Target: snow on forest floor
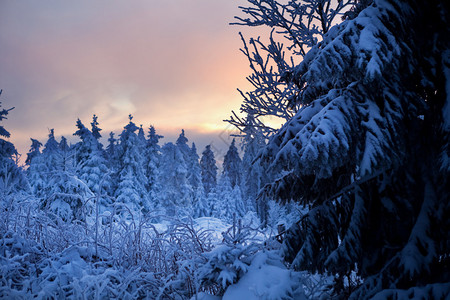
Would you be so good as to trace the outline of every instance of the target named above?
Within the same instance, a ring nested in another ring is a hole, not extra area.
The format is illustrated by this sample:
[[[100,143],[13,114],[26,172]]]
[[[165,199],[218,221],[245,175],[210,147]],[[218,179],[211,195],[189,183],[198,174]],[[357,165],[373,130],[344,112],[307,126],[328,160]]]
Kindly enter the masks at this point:
[[[32,206],[25,210],[19,205],[17,210],[7,216],[0,244],[0,299],[56,298],[79,299],[106,299],[110,298],[131,299],[242,299],[278,299],[284,295],[296,299],[314,299],[314,290],[324,286],[322,278],[288,270],[283,264],[279,250],[280,244],[273,239],[276,233],[273,229],[261,229],[257,218],[250,214],[233,224],[211,217],[177,219],[163,218],[152,224],[151,219],[135,214],[132,219],[125,216],[112,217],[109,213],[99,214],[98,225],[92,217],[82,222],[66,222],[56,217],[48,216]]]

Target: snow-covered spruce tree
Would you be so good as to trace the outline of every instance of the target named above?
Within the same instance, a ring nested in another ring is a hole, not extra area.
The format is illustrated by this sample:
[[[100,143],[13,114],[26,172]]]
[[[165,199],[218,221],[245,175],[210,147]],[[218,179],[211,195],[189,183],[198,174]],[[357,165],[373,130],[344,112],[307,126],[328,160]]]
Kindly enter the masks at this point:
[[[184,157],[180,149],[172,143],[167,143],[162,148],[162,153],[160,169],[161,171],[158,179],[162,188],[159,195],[158,199],[169,216],[192,216],[192,189],[188,181],[188,171]]]
[[[26,171],[27,178],[30,185],[30,190],[32,194],[36,194],[36,190],[42,189],[43,183],[42,174],[39,172],[34,172],[35,170],[39,170],[42,164],[42,160],[41,156],[42,154],[40,148],[44,145],[36,139],[30,138],[31,142],[30,150],[27,154],[27,157],[25,162],[28,167]]]
[[[189,198],[193,209],[197,204],[198,201],[201,206],[202,205],[204,196],[201,178],[201,171],[199,163],[199,156],[198,156],[195,144],[193,144],[191,149],[188,145],[188,140],[185,134],[184,128],[182,131],[177,140],[176,145],[179,150],[183,155],[187,173],[186,172],[187,182],[189,186],[190,193]],[[196,211],[200,214],[201,209]]]
[[[263,203],[263,201],[256,202],[257,195],[265,182],[267,182],[266,174],[258,160],[258,154],[261,149],[263,149],[266,144],[264,133],[258,125],[254,117],[253,113],[248,113],[245,124],[247,125],[242,130],[242,149],[244,153],[242,161],[242,181],[241,185],[243,194],[244,202],[248,210],[257,211],[263,221],[266,219],[264,215],[267,211],[267,203]]]
[[[38,150],[42,144],[38,141],[31,138],[32,144],[26,162],[28,166],[26,173],[29,182],[31,187],[31,193],[37,197],[45,197],[44,191],[44,187],[48,186],[48,180],[51,174],[56,166],[56,161],[55,154],[58,148],[58,144],[54,137],[54,130],[50,129],[49,137],[44,147],[42,153]],[[48,160],[52,161],[48,164]]]
[[[207,145],[202,153],[202,156],[200,162],[202,184],[204,193],[203,202],[197,204],[194,208],[196,215],[201,216],[210,216],[214,208],[216,197],[217,175],[217,169],[216,162],[213,151],[211,149],[211,145]]]
[[[188,181],[191,187],[192,191],[192,203],[194,211],[193,217],[200,217],[207,216],[207,203],[202,180],[201,169],[199,161],[199,157],[195,143],[192,143],[192,148],[191,146],[188,167]]]
[[[46,169],[44,162],[44,158],[42,152],[41,154],[40,147],[43,145],[39,141],[31,138],[32,144],[30,147],[30,151],[27,155],[26,165],[28,166],[26,173],[31,189],[32,194],[37,195],[38,191],[41,191],[44,185],[44,176],[46,176],[42,170]]]
[[[194,192],[193,207],[193,217],[196,218],[202,217],[206,217],[210,216],[210,208],[208,202],[208,195],[205,195],[203,189],[197,189],[195,194]]]
[[[183,128],[182,131],[179,136],[176,142],[176,145],[179,149],[183,155],[186,162],[189,160],[190,153],[190,149],[188,144],[188,140],[186,136],[185,137],[185,132]]]
[[[227,152],[224,158],[222,176],[228,176],[232,188],[237,185],[240,186],[241,182],[242,168],[242,162],[237,149],[235,145],[235,140],[234,137],[231,143]]]
[[[117,171],[119,167],[118,153],[118,149],[117,140],[114,136],[114,132],[110,132],[108,140],[108,144],[105,149],[105,154],[107,162],[108,169],[110,173],[111,182],[110,185],[110,194],[113,195],[115,190],[117,189],[117,181],[118,183],[117,176]]]
[[[323,272],[327,271],[338,274],[334,288],[336,293],[356,299],[368,298],[377,295],[394,298],[409,288],[409,298],[422,291],[414,286],[425,286],[430,299],[440,289],[450,294],[449,247],[450,234],[449,175],[450,90],[449,3],[442,1],[414,1],[377,0],[359,2],[342,23],[329,29],[321,41],[309,50],[300,65],[282,70],[281,78],[297,89],[291,97],[276,99],[283,107],[289,106],[298,108],[293,117],[271,138],[262,156],[275,179],[263,189],[266,196],[284,201],[294,200],[310,206],[310,212],[287,231],[284,244],[286,259],[294,268]],[[345,287],[343,278],[355,270],[364,280],[361,286]],[[267,25],[273,12],[260,10],[258,15]]]
[[[111,197],[113,194],[111,179],[111,173],[108,167],[108,162],[105,157],[105,153],[103,149],[103,145],[99,142],[101,129],[98,126],[98,117],[94,115],[91,125],[92,131],[88,130],[78,119],[77,124],[78,130],[76,134],[80,137],[81,141],[75,145],[78,157],[83,160],[77,162],[78,164],[77,172],[78,176],[89,188],[94,195],[95,193],[95,201],[98,201],[100,211],[103,211],[113,203]]]
[[[216,187],[217,181],[217,167],[216,162],[213,151],[211,149],[211,145],[207,145],[202,153],[202,156],[200,162],[202,180],[203,188],[204,186],[205,195],[207,195]]]
[[[160,172],[159,168],[160,164],[161,156],[161,148],[159,144],[159,140],[164,137],[156,133],[154,126],[149,127],[147,143],[145,154],[146,163],[147,188],[149,192],[150,201],[155,208],[159,208],[160,204],[158,200],[158,196],[161,190],[161,184],[158,180]]]
[[[199,188],[203,190],[201,172],[201,168],[199,162],[199,157],[195,143],[192,143],[192,147],[190,148],[189,157],[189,163],[188,178],[190,185],[194,188],[192,189],[197,189]]]
[[[25,162],[28,167],[31,163],[32,159],[40,155],[41,153],[40,148],[43,146],[42,143],[35,139],[31,138],[30,139],[32,143],[29,151],[27,154],[27,157]]]
[[[75,156],[74,152],[71,146],[68,145],[67,139],[63,136],[62,136],[60,141],[58,145],[59,149],[60,157],[60,164],[59,168],[63,171],[69,171],[74,173],[76,169],[76,165]]]
[[[110,166],[114,165],[116,163],[117,153],[117,140],[114,136],[114,132],[110,132],[108,140],[108,144],[105,150],[109,163]]]
[[[32,150],[33,146],[37,148],[39,142],[32,139],[32,146],[30,150],[35,153],[34,157],[28,162],[29,166],[27,170],[27,174],[28,180],[31,186],[31,190],[34,195],[39,198],[44,198],[48,196],[46,193],[50,178],[58,168],[62,166],[59,153],[59,145],[54,136],[54,129],[51,129],[49,133],[47,142],[45,143],[43,151],[39,154]]]
[[[77,119],[76,123],[77,131],[72,135],[77,136],[81,139],[81,141],[74,145],[74,147],[76,162],[78,165],[82,165],[85,161],[87,161],[89,155],[92,150],[91,149],[93,142],[96,139],[92,136],[92,132],[87,128],[85,126],[81,121],[80,119]]]
[[[206,216],[216,216],[216,212],[219,206],[218,200],[218,196],[217,185],[215,188],[210,190],[210,191],[206,196]]]
[[[292,118],[298,108],[290,99],[296,96],[298,92],[298,87],[295,82],[282,80],[287,73],[285,71],[292,69],[297,62],[301,61],[311,47],[315,46],[347,10],[357,2],[368,2],[371,0],[344,0],[340,1],[328,0],[286,1],[266,0],[248,0],[248,6],[239,7],[245,15],[244,17],[236,17],[236,22],[232,25],[242,25],[254,27],[268,27],[271,31],[269,38],[265,41],[259,37],[246,40],[242,34],[240,34],[243,44],[241,51],[248,60],[252,73],[247,79],[253,89],[248,92],[239,91],[244,99],[240,111],[245,114],[253,114],[255,122],[263,133],[267,136],[275,132],[275,128],[268,125],[265,121],[268,116],[281,122],[285,122]],[[228,122],[236,126],[242,131],[246,126],[246,119],[239,116],[233,112]]]
[[[147,141],[145,137],[145,133],[143,127],[143,125],[141,124],[138,130],[138,134],[137,135],[138,139],[138,143],[142,150],[143,152],[146,147]]]
[[[103,150],[103,146],[98,140],[101,136],[99,132],[102,130],[98,127],[97,115],[93,115],[92,131],[86,128],[78,118],[77,125],[78,129],[75,135],[79,136],[81,140],[75,147],[77,152],[77,156],[80,160],[77,162],[79,166],[78,169],[78,177],[85,182],[94,194],[106,194],[111,193],[110,186],[111,178],[110,180],[109,172]],[[104,206],[109,203],[105,197]]]
[[[131,209],[136,210],[142,209],[146,212],[151,210],[148,194],[146,187],[146,180],[144,159],[143,154],[140,150],[138,138],[136,132],[139,128],[132,121],[133,117],[129,114],[129,121],[120,135],[120,143],[118,151],[119,164],[117,174],[118,182],[118,186],[115,192],[116,201],[128,205]]]
[[[51,129],[49,137],[41,154],[33,159],[28,170],[28,174],[35,196],[40,199],[42,208],[61,218],[66,221],[77,220],[85,220],[86,215],[92,212],[92,205],[89,200],[93,195],[88,186],[76,176],[76,169],[74,161],[70,152],[67,148],[67,144],[63,138],[61,144],[56,141],[53,128]]]
[[[28,189],[28,184],[21,168],[18,167],[16,162],[18,157],[18,153],[14,146],[11,142],[7,141],[2,138],[10,138],[10,133],[0,124],[0,189],[4,192],[12,192],[17,190],[21,190]],[[4,120],[9,113],[13,108],[8,109],[1,109],[0,111],[0,121]],[[0,108],[1,108],[1,101],[0,103]],[[0,94],[1,96],[1,89]]]
[[[234,217],[242,218],[246,212],[244,203],[242,198],[242,194],[239,185],[232,187],[230,178],[226,175],[222,175],[217,186],[216,193],[216,200],[214,206],[214,210],[212,211],[212,215],[225,221],[231,223]]]
[[[101,137],[101,133],[100,132],[102,129],[98,127],[99,123],[98,122],[98,116],[94,114],[93,117],[93,121],[91,123],[91,131],[93,136],[98,142]],[[99,145],[101,145],[100,143]]]

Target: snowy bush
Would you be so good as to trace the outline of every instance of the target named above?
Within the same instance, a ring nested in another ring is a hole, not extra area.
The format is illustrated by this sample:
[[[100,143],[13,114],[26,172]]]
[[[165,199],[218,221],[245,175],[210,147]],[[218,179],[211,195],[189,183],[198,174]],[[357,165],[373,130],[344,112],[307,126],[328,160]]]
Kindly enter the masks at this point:
[[[243,227],[240,220],[236,222],[235,218],[233,226],[223,233],[223,241],[210,252],[203,255],[207,258],[207,263],[198,270],[198,275],[202,285],[216,287],[218,290],[217,294],[222,295],[228,286],[237,282],[248,270],[248,268],[257,252],[262,249],[261,244],[254,243],[253,240],[257,233],[249,227]]]
[[[0,240],[0,298],[4,299],[9,298],[25,298],[32,290],[37,288],[30,279],[38,275],[40,271],[37,266],[43,258],[44,253],[42,249],[37,243],[23,238],[12,232],[5,233],[2,233],[2,237]]]
[[[300,274],[288,270],[282,263],[282,259],[277,252],[261,251],[254,256],[251,262],[246,268],[246,272],[238,282],[227,289],[222,300],[242,299],[251,300],[266,299],[270,299],[274,300],[279,299],[307,299],[302,288]]]

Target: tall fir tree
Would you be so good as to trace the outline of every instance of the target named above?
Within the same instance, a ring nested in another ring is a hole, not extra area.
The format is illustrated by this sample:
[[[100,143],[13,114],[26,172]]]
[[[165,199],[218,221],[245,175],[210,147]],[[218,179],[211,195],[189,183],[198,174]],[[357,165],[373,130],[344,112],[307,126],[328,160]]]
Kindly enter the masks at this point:
[[[138,132],[137,136],[139,145],[142,149],[143,151],[146,147],[147,141],[145,137],[145,132],[144,132],[142,124],[141,124],[138,130]]]
[[[70,153],[66,140],[63,138],[60,144],[55,140],[54,129],[50,129],[49,137],[41,154],[33,159],[28,170],[28,175],[34,191],[34,195],[40,199],[41,207],[62,219],[67,221],[76,220],[85,220],[86,216],[92,212],[92,202],[90,201],[93,195],[88,186],[76,176],[76,168],[73,157]]]
[[[77,125],[78,131],[74,134],[80,137],[81,141],[76,144],[76,148],[78,161],[78,168],[77,173],[80,179],[84,181],[94,194],[106,194],[111,193],[110,188],[110,176],[109,171],[102,147],[98,140],[101,130],[98,126],[97,117],[98,116],[94,115],[92,125],[93,132],[86,128],[78,118]]]
[[[206,200],[202,180],[201,172],[201,168],[199,162],[199,158],[195,144],[196,143],[192,143],[192,147],[191,147],[188,165],[188,181],[191,187],[192,193],[192,204],[194,208],[194,217],[202,217],[206,215],[206,210],[201,209],[201,207],[206,206]]]
[[[35,139],[31,138],[30,137],[31,143],[32,141],[29,152],[27,153],[27,157],[26,162],[25,160],[26,165],[30,166],[33,159],[41,154],[40,148],[43,146],[42,143]]]
[[[212,215],[231,224],[234,218],[242,218],[245,213],[245,209],[241,191],[239,184],[232,187],[230,178],[226,175],[223,175],[220,179],[217,187],[216,194],[216,198]]]
[[[161,185],[162,183],[157,179],[160,175],[161,149],[159,141],[163,136],[156,133],[154,126],[149,127],[148,135],[146,151],[146,164],[147,186],[149,193],[150,200],[153,206],[159,211],[161,207],[161,204],[158,198],[162,188]]]
[[[93,119],[91,123],[91,131],[94,138],[98,141],[102,137],[100,132],[102,129],[98,127],[99,123],[98,122],[98,116],[94,114],[93,117]]]
[[[74,155],[72,147],[69,146],[67,140],[63,135],[59,143],[59,147],[61,158],[61,168],[63,171],[74,170],[76,166],[75,158]]]
[[[117,146],[118,141],[117,140],[114,136],[114,132],[110,132],[109,135],[108,141],[108,145],[106,146],[105,153],[108,169],[110,173],[111,182],[110,183],[110,195],[114,195],[115,190],[117,189],[119,161],[118,156],[118,144]]]
[[[61,163],[59,149],[59,143],[56,141],[54,133],[54,129],[50,129],[50,130],[47,141],[44,146],[42,153],[45,157],[44,161],[45,161],[46,168],[45,172],[49,175],[56,170],[57,170],[61,167]]]
[[[202,157],[200,162],[202,182],[206,196],[207,195],[214,190],[217,184],[217,172],[218,166],[217,168],[216,162],[213,151],[211,149],[211,145],[207,145],[202,153]]]
[[[44,159],[43,155],[40,150],[40,147],[43,147],[42,143],[35,139],[30,138],[32,143],[29,152],[28,151],[26,163],[28,167],[26,171],[27,177],[30,184],[32,194],[37,195],[39,191],[43,189],[45,182],[45,178],[49,176],[44,173],[47,170]]]
[[[184,157],[179,147],[171,143],[167,143],[162,148],[162,155],[160,169],[161,170],[159,179],[162,189],[159,195],[159,200],[169,216],[192,216],[192,189],[188,181],[188,171]]]
[[[91,131],[87,128],[85,126],[81,121],[80,119],[77,119],[76,123],[77,131],[72,135],[77,136],[81,139],[81,141],[74,145],[74,149],[75,153],[76,161],[78,165],[82,165],[88,158],[89,155],[92,150],[92,145],[95,139],[92,135]]]
[[[10,142],[5,140],[4,138],[10,138],[10,133],[0,124],[0,181],[3,192],[21,190],[28,190],[29,188],[28,183],[22,169],[17,166],[17,161],[19,155],[14,145]],[[4,109],[0,110],[0,122],[7,118],[6,117],[13,108],[8,109]],[[0,96],[2,92],[0,89]],[[1,107],[1,101],[0,103],[0,109]]]
[[[264,148],[266,144],[264,133],[259,127],[254,117],[253,113],[248,113],[242,133],[242,149],[244,153],[242,161],[242,190],[244,199],[247,209],[252,210],[256,210],[261,219],[264,221],[267,210],[267,204],[262,201],[257,202],[256,200],[259,192],[268,180],[266,174],[267,173],[263,168],[259,162],[258,155],[260,150]]]
[[[185,132],[183,128],[182,131],[179,136],[176,142],[176,145],[179,149],[183,155],[185,162],[187,162],[189,161],[190,153],[191,152],[188,144],[188,140],[186,136],[185,137]]]
[[[235,144],[235,140],[234,137],[231,143],[227,152],[224,158],[222,176],[228,176],[232,189],[237,185],[240,186],[241,182],[242,166],[242,162],[239,156],[238,150]]]
[[[149,201],[148,193],[146,187],[147,180],[146,180],[144,159],[143,154],[140,150],[138,137],[136,133],[138,129],[134,122],[132,122],[133,117],[129,114],[129,122],[124,128],[120,136],[119,159],[119,168],[117,173],[118,185],[115,193],[116,201],[126,204],[134,210],[142,210],[145,212],[152,210],[151,204]]]
[[[450,31],[449,27],[450,5],[442,1],[423,1],[376,0],[372,1],[359,1],[343,22],[331,28],[323,37],[322,41],[312,47],[297,66],[285,70],[280,78],[297,89],[287,101],[295,113],[271,139],[262,156],[274,179],[265,189],[267,197],[287,201],[293,199],[312,208],[308,213],[288,230],[284,244],[286,260],[295,268],[317,272],[331,272],[336,274],[335,293],[353,299],[396,298],[408,291],[408,297],[419,297],[420,287],[426,285],[430,295],[444,287],[448,295],[450,286],[440,284],[449,280],[448,262],[450,222],[446,216],[450,214],[449,169],[448,165],[449,133]],[[344,289],[344,278],[354,270],[363,280],[362,285]]]
[[[106,148],[106,153],[107,157],[111,160],[117,156],[116,145],[117,147],[117,139],[115,139],[114,134],[114,132],[110,132],[108,140],[108,144]]]

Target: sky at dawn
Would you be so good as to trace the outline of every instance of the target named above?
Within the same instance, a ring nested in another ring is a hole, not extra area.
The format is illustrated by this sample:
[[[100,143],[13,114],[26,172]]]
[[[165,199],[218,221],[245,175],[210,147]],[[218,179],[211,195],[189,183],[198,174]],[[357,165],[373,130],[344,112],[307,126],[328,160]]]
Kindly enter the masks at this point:
[[[158,132],[166,137],[161,142],[174,142],[183,127],[189,140],[196,142],[199,154],[211,141],[217,150],[226,148],[227,131],[233,130],[223,120],[229,117],[231,110],[238,110],[242,100],[236,88],[249,89],[245,78],[250,72],[246,59],[239,51],[241,44],[238,32],[243,31],[246,36],[257,35],[257,31],[229,25],[235,15],[240,15],[238,7],[246,1],[212,0],[135,0],[131,1],[105,0],[88,0],[64,1],[56,0],[22,1],[2,0],[0,4],[0,83],[2,108],[16,107],[1,124],[13,135],[10,140],[24,157],[30,146],[30,136],[45,143],[50,128],[54,128],[58,138],[63,135],[73,142],[77,141],[73,134],[77,117],[88,127],[94,113],[98,115],[104,139],[111,130],[119,134],[128,121],[128,114],[133,114],[135,123],[146,128],[153,124]]]

